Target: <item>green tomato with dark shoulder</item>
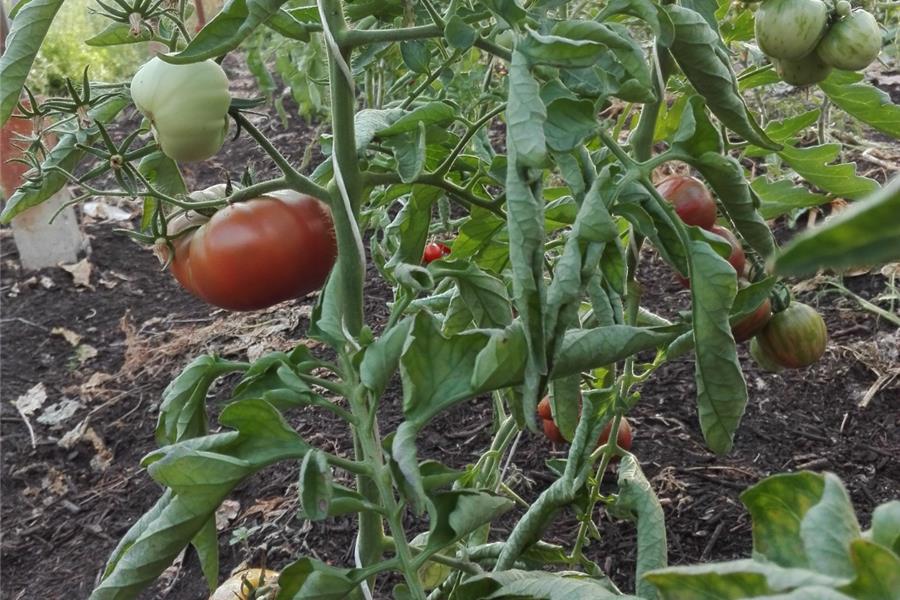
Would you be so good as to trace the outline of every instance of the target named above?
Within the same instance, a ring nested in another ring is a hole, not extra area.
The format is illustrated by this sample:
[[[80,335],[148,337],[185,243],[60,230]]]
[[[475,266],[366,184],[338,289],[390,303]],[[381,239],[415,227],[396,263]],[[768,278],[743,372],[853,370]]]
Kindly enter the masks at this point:
[[[831,72],[832,68],[826,64],[814,53],[804,58],[798,60],[776,59],[772,59],[773,64],[778,75],[785,82],[798,87],[806,86],[818,83],[826,79]]]
[[[187,162],[204,160],[216,154],[223,145],[228,126],[228,112],[230,101],[227,76],[218,64],[210,60],[182,65],[168,64],[156,56],[141,67],[135,75],[131,83],[131,96],[138,109],[150,121],[154,135],[163,154],[176,161]]]
[[[875,17],[870,13],[864,10],[857,10],[833,25],[829,30],[816,49],[818,56],[827,64],[838,69],[855,71],[864,69],[878,57],[882,46],[882,36]]]
[[[794,301],[785,310],[774,315],[756,338],[762,351],[775,363],[786,368],[803,368],[815,363],[823,356],[827,343],[827,328],[823,318],[815,309],[805,304]]]
[[[827,30],[829,10],[825,3],[820,0],[765,0],[755,12],[755,33],[757,42],[761,50],[771,58],[794,60],[802,58],[813,52]]]

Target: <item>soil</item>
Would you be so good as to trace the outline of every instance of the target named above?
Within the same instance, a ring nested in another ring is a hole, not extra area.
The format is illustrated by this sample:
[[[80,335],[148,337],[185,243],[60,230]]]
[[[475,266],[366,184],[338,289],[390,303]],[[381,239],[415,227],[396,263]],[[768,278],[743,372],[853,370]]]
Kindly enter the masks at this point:
[[[101,574],[106,557],[129,526],[154,502],[161,490],[139,466],[140,458],[155,447],[156,410],[164,387],[196,355],[211,352],[239,360],[306,342],[312,297],[248,315],[216,311],[188,295],[160,267],[153,255],[104,223],[83,217],[93,251],[87,259],[93,270],[85,286],[59,267],[26,273],[19,266],[9,230],[2,231],[2,373],[0,429],[2,436],[2,598],[86,598]],[[900,497],[898,387],[876,390],[865,407],[859,403],[885,367],[896,367],[898,334],[846,296],[832,293],[819,281],[819,287],[808,283],[798,296],[824,313],[832,339],[824,359],[808,369],[774,374],[759,371],[740,349],[751,398],[731,454],[719,458],[705,449],[697,420],[692,358],[683,358],[663,367],[641,388],[642,400],[629,416],[635,430],[634,450],[665,508],[671,565],[748,556],[751,546],[749,517],[739,501],[740,491],[771,473],[804,469],[834,472],[845,481],[864,528],[876,504]],[[276,570],[307,554],[335,564],[351,565],[355,520],[343,518],[314,523],[297,518],[296,463],[272,466],[241,485],[219,515],[222,576],[240,564],[266,564]],[[478,398],[438,417],[419,439],[419,454],[459,468],[475,460],[491,439],[491,403]],[[588,547],[588,553],[623,589],[632,589],[635,558],[634,525],[614,520],[598,509],[597,522],[604,539]],[[524,432],[511,464],[512,487],[530,501],[553,479],[545,459],[566,453],[537,433]],[[639,273],[648,306],[670,316],[689,299],[665,266],[649,251]],[[293,414],[292,423],[309,443],[343,456],[353,452],[346,426],[328,413],[306,409]],[[189,552],[141,597],[198,600],[207,595],[195,554]],[[188,171],[188,180],[198,187],[219,181],[226,166],[237,179],[246,165],[265,176],[266,162],[240,144],[230,144],[220,158]],[[285,129],[273,119],[266,127],[292,133],[275,136],[275,143],[296,163],[312,136],[312,127],[293,117]],[[392,292],[372,269],[366,284],[367,321],[377,330],[384,323]],[[44,406],[28,418],[34,436],[12,402],[40,383],[47,394]],[[395,381],[387,390],[380,416],[384,432],[400,422],[401,387]],[[870,300],[884,292],[885,278],[873,273],[845,280],[854,292]],[[549,541],[571,541],[579,523],[569,511],[560,515],[546,534]],[[210,407],[215,415],[234,380],[226,377],[215,389]],[[51,406],[77,408],[71,416],[50,421]],[[515,513],[496,524],[495,535],[502,538],[514,524]],[[390,582],[384,579],[376,590],[379,598],[389,597]]]

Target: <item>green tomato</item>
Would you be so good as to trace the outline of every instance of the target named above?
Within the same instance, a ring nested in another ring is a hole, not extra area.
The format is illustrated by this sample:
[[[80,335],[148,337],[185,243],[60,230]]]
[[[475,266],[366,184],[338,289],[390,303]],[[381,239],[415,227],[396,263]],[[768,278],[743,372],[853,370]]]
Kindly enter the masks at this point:
[[[851,13],[852,5],[846,0],[839,0],[835,6],[835,14],[842,18],[847,16]]]
[[[858,10],[833,25],[819,44],[816,50],[819,57],[830,66],[840,69],[853,71],[864,69],[877,58],[882,46],[882,36],[875,17],[870,13],[864,10]]]
[[[796,60],[811,54],[826,32],[829,14],[829,10],[825,3],[820,0],[765,0],[755,13],[755,33],[757,42],[761,50],[770,57],[780,59]]]
[[[772,59],[776,71],[783,81],[790,84],[798,87],[802,87],[818,83],[827,78],[831,71],[831,67],[825,64],[815,53],[798,60],[783,60]]]
[[[223,145],[228,126],[228,110],[230,103],[227,76],[218,64],[210,60],[182,65],[168,64],[156,56],[141,67],[135,75],[131,83],[131,94],[136,107],[149,119],[155,137],[165,155],[176,161],[195,161],[204,160],[216,154]]]

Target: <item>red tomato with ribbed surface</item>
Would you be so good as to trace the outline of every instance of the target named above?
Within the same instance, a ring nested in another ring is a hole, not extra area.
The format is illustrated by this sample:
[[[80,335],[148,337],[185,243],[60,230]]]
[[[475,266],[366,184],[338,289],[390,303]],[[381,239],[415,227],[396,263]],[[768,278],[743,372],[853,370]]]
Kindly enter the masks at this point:
[[[185,289],[209,303],[222,308],[243,311],[260,309],[307,294],[322,287],[336,260],[337,250],[331,214],[327,206],[314,198],[294,192],[285,191],[230,205],[214,214],[209,221],[175,241],[175,255],[171,265],[174,276]]]
[[[451,250],[449,246],[441,242],[432,242],[425,246],[423,254],[423,261],[426,265],[432,262],[450,254]]]
[[[750,339],[762,330],[772,317],[771,302],[767,297],[753,313],[746,316],[735,324],[732,328],[733,337],[737,343],[741,343]]]
[[[708,229],[714,225],[717,214],[716,203],[704,183],[694,177],[678,176],[673,176],[666,179],[655,187],[663,198],[672,204],[680,219],[687,225],[692,225]]]
[[[738,239],[733,232],[719,225],[714,225],[708,229],[711,233],[715,234],[729,242],[731,246],[731,252],[727,260],[735,270],[740,277],[744,272],[746,264],[746,258],[745,253]]]

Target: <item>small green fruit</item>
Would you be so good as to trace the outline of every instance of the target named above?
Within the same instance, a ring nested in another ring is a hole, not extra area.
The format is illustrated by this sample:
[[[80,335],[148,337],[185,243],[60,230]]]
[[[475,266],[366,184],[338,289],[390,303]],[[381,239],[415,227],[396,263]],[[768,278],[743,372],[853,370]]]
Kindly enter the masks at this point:
[[[761,50],[768,56],[778,59],[798,60],[812,53],[826,32],[829,14],[829,10],[825,3],[820,0],[765,0],[755,12],[755,33],[757,42]]]
[[[831,67],[826,64],[814,53],[804,58],[798,60],[772,59],[776,71],[783,81],[792,85],[799,87],[811,85],[822,81],[827,78],[831,71]]]
[[[854,71],[864,69],[877,58],[882,46],[882,36],[875,17],[870,13],[864,10],[857,10],[833,25],[819,44],[816,50],[817,54],[826,64],[839,69]]]

